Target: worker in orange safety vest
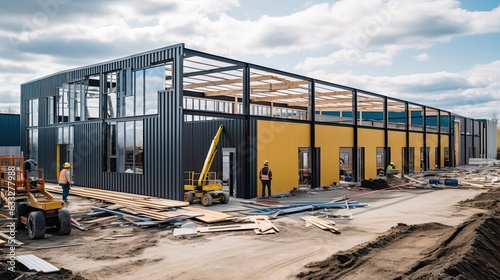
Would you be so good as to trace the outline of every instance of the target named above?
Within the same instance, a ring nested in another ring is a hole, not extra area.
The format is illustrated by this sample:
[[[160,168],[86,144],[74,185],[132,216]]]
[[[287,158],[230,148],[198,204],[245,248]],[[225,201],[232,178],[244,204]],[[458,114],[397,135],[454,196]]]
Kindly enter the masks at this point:
[[[69,194],[70,186],[70,185],[74,183],[71,179],[71,175],[70,168],[71,167],[70,163],[66,162],[65,164],[64,162],[63,168],[61,171],[59,175],[58,183],[62,188],[63,191],[62,196],[63,201],[67,203],[68,202],[67,198]]]
[[[260,170],[259,175],[259,179],[261,180],[262,184],[262,197],[265,197],[266,191],[266,187],[267,185],[268,193],[269,197],[271,197],[271,189],[272,171],[268,168],[269,164],[268,160],[265,160],[264,165],[264,167]]]

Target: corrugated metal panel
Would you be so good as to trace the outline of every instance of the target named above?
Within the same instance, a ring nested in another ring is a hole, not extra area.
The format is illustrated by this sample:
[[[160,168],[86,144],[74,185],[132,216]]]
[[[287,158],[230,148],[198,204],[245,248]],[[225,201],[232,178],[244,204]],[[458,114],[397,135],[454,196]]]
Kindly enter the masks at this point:
[[[20,115],[16,114],[0,114],[0,131],[3,133],[0,133],[0,146],[20,146],[21,142],[20,137],[21,137],[20,132]]]
[[[183,153],[184,163],[183,167],[184,171],[191,171],[200,172],[203,166],[204,162],[212,141],[220,125],[224,125],[224,129],[218,145],[218,151],[215,157],[210,170],[212,172],[217,172],[218,178],[221,178],[223,165],[222,158],[222,148],[236,148],[236,163],[238,172],[236,176],[236,196],[242,198],[250,198],[255,196],[255,180],[250,174],[255,174],[255,163],[254,158],[255,148],[253,144],[255,137],[250,137],[248,141],[245,138],[245,120],[241,119],[219,119],[218,120],[191,122],[185,122],[183,136]]]
[[[104,187],[99,182],[101,181],[103,170],[103,150],[102,123],[95,122],[93,123],[88,123],[76,124],[74,127],[74,140],[73,163],[73,177],[76,185],[79,185],[93,187]],[[109,190],[109,186],[105,188]]]
[[[183,192],[182,148],[183,122],[182,107],[178,105],[180,96],[174,91],[164,91],[159,93],[159,116],[158,127],[156,131],[159,142],[157,147],[156,156],[159,159],[155,168],[156,174],[160,179],[159,185],[152,186],[159,197],[168,197],[180,200],[183,198]]]
[[[67,123],[75,126],[74,133],[73,171],[75,183],[84,186],[103,189],[156,196],[173,199],[182,199],[183,194],[182,159],[181,155],[182,109],[178,105],[181,98],[176,92],[180,92],[180,85],[175,90],[161,94],[159,100],[159,112],[160,118],[149,117],[144,119],[144,134],[145,174],[136,174],[109,172],[103,171],[104,150],[102,132],[102,122],[83,122]],[[39,98],[39,165],[45,169],[46,178],[55,182],[57,174],[56,157],[57,133],[57,125],[47,127],[47,96],[56,96],[58,87],[65,83],[80,80],[90,75],[94,75],[129,67],[136,68],[142,68],[163,61],[176,59],[177,71],[176,76],[180,76],[182,62],[183,44],[143,53],[121,59],[59,73],[21,85],[21,104],[25,104],[26,100]],[[21,106],[21,114],[18,121],[19,141],[24,152],[26,148],[26,135],[20,131],[26,131],[25,106]]]
[[[38,271],[36,272],[41,271],[45,273],[56,272],[60,270],[60,269],[42,259],[30,254],[31,255],[24,255],[16,256],[16,259],[28,268],[28,269]]]
[[[57,181],[56,151],[57,139],[57,127],[48,127],[44,128],[38,128],[38,147],[39,145],[38,154],[38,167],[43,169],[45,178],[48,181]]]
[[[259,121],[257,133],[258,156],[256,157],[259,168],[262,167],[264,160],[269,160],[269,166],[273,173],[272,191],[275,193],[286,192],[299,184],[297,178],[299,174],[298,153],[300,148],[310,148],[310,126],[307,124],[285,122],[267,121]],[[254,173],[254,177],[258,175]]]

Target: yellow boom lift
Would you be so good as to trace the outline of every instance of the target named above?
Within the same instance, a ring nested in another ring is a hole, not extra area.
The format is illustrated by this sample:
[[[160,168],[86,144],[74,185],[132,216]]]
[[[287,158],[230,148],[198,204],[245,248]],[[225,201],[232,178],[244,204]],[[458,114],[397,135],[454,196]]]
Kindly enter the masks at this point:
[[[184,201],[191,203],[196,199],[200,199],[203,206],[210,206],[214,202],[219,202],[225,204],[229,202],[229,193],[222,191],[223,187],[220,180],[216,180],[216,172],[209,172],[216,153],[217,153],[217,146],[221,136],[224,126],[220,125],[216,134],[212,142],[206,157],[201,173],[194,173],[194,171],[190,171],[186,172],[186,176],[184,188]]]
[[[0,207],[7,203],[10,215],[14,218],[15,224],[15,229],[18,230],[27,227],[30,239],[40,239],[44,237],[47,228],[54,228],[59,235],[68,235],[71,231],[71,217],[69,211],[64,209],[64,202],[54,198],[50,193],[46,192],[44,187],[45,183],[42,169],[33,170],[29,173],[35,173],[33,177],[24,170],[24,161],[22,157],[6,156],[0,156]]]

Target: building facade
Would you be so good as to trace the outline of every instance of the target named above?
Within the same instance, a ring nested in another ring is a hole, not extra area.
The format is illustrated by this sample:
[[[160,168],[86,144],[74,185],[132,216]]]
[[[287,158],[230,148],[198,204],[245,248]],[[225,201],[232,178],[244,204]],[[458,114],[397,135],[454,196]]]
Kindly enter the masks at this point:
[[[0,131],[2,132],[0,135],[0,155],[9,155],[20,156],[21,150],[20,136],[21,132],[20,119],[20,115],[16,114],[0,113]]]
[[[469,119],[444,110],[393,98],[367,91],[197,51],[180,44],[94,65],[68,70],[21,84],[21,141],[24,154],[38,160],[39,166],[44,168],[46,180],[55,182],[62,163],[72,162],[75,185],[156,196],[182,200],[185,171],[200,171],[217,128],[222,124],[224,129],[211,170],[225,183],[232,196],[251,199],[261,193],[257,174],[264,160],[268,160],[273,174],[273,193],[286,192],[300,185],[318,186],[331,184],[347,178],[357,181],[376,177],[391,161],[406,174],[465,163],[466,157],[490,156],[488,137],[491,129],[487,121]]]

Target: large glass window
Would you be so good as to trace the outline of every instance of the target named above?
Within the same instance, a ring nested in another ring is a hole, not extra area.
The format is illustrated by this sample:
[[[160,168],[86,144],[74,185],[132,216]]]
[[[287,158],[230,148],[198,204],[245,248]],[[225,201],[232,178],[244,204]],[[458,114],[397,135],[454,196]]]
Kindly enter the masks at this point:
[[[28,130],[27,131],[27,157],[36,160],[34,161],[38,161],[38,129],[30,129]]]
[[[73,140],[74,130],[74,126],[66,126],[64,127],[58,127],[58,135],[57,144],[68,144],[72,146],[73,146],[74,142]]]
[[[38,126],[38,109],[39,111],[38,104],[38,99],[27,100],[27,106],[26,110],[27,114],[27,126],[30,127],[34,126]]]
[[[85,117],[82,119],[88,120],[99,119],[99,113],[100,109],[99,104],[99,84],[95,82],[98,78],[97,76],[93,76],[86,80],[81,91],[84,96],[80,97],[83,98],[83,105],[85,112]]]
[[[47,98],[47,124],[53,124],[55,121],[55,107],[56,109],[55,100],[55,96],[50,96],[48,97]]]
[[[144,160],[143,153],[144,149],[143,142],[143,121],[128,121],[124,122],[109,122],[106,127],[107,147],[107,154],[105,167],[105,171],[114,172],[121,172],[143,174],[144,164]]]
[[[105,93],[106,97],[107,118],[138,116],[150,114],[157,114],[157,101],[158,91],[165,90],[166,83],[165,78],[165,64],[157,67],[132,71],[130,68],[119,71],[106,74],[106,89]]]
[[[68,84],[63,84],[62,88],[58,88],[57,103],[57,121],[58,123],[67,122],[69,121],[68,92],[69,92],[68,88]]]

